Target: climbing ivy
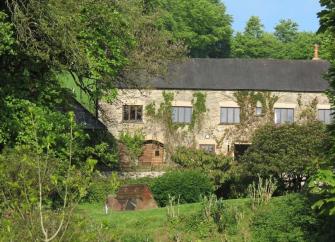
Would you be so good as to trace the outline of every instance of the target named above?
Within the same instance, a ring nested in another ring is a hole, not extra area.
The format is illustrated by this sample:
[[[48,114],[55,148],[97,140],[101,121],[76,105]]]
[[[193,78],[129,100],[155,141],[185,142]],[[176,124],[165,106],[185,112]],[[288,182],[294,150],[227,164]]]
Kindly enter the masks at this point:
[[[126,146],[127,150],[127,153],[129,157],[133,163],[137,163],[138,159],[142,155],[143,151],[143,146],[145,138],[145,135],[142,130],[137,130],[132,134],[127,131],[121,131],[119,139],[122,144]]]
[[[297,102],[299,107],[301,110],[300,114],[299,114],[298,118],[300,122],[312,122],[317,120],[317,106],[319,102],[317,97],[314,98],[309,104],[305,105],[304,106],[302,100],[302,96],[300,93],[297,98]]]
[[[185,124],[173,123],[172,118],[172,103],[174,99],[174,94],[170,92],[163,91],[162,95],[163,97],[163,102],[161,102],[158,109],[156,108],[156,104],[154,101],[145,107],[146,114],[149,118],[153,122],[159,123],[162,127],[164,131],[164,140],[166,152],[169,158],[173,153],[176,146],[183,143],[187,137],[191,137],[190,141],[192,146],[195,146],[195,134],[201,130],[203,122],[204,115],[207,111],[206,106],[206,94],[199,92],[193,93],[192,106],[192,119],[190,124]],[[183,129],[188,125],[188,129]]]
[[[189,129],[192,130],[193,130],[196,128],[200,131],[202,127],[204,116],[207,110],[206,107],[206,94],[205,94],[201,92],[196,92],[193,94],[192,105],[192,120],[190,126],[189,124]]]
[[[279,97],[269,92],[242,91],[237,91],[232,94],[234,98],[240,109],[240,124],[232,126],[226,129],[221,137],[215,137],[216,142],[218,147],[221,147],[224,141],[225,140],[229,139],[230,143],[232,144],[236,142],[249,142],[251,137],[256,129],[265,124],[273,121],[274,117],[274,104],[278,101]],[[262,108],[262,116],[256,116],[256,108],[258,103],[260,103]],[[232,152],[232,150],[229,151]]]

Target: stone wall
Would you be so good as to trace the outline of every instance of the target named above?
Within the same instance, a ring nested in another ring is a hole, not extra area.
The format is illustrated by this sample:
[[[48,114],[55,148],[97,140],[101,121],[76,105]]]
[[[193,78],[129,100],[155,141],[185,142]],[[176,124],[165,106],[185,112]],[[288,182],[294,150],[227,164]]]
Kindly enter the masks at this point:
[[[125,131],[132,132],[141,128],[146,135],[146,140],[155,140],[164,144],[165,140],[163,126],[159,123],[155,123],[151,122],[145,113],[145,107],[149,104],[155,101],[157,108],[163,100],[162,90],[121,90],[119,94],[119,98],[115,103],[111,104],[101,102],[100,104],[103,111],[101,114],[102,120],[112,134],[118,137],[121,131]],[[220,124],[220,107],[239,107],[234,95],[234,91],[201,91],[207,95],[206,103],[207,111],[203,123],[203,128],[189,139],[178,140],[174,140],[175,145],[189,145],[194,140],[196,145],[205,144],[214,144],[217,153],[230,153],[233,143],[245,143],[250,142],[248,136],[242,137],[245,134],[239,134],[234,131],[239,126],[233,125],[228,125]],[[294,108],[294,117],[295,121],[299,119],[299,116],[305,107],[307,107],[317,97],[317,109],[330,109],[329,101],[325,94],[319,93],[306,93],[284,92],[272,92],[272,95],[278,96],[278,101],[275,103],[274,108]],[[139,123],[124,123],[122,120],[122,105],[143,105],[143,122]],[[193,95],[195,91],[189,90],[170,90],[167,92],[174,92],[174,97],[173,106],[192,106]],[[187,131],[187,127],[180,128],[180,132]],[[239,137],[235,137],[233,133],[238,134]],[[301,105],[298,104],[298,100],[301,100]],[[259,122],[263,122],[260,117]]]

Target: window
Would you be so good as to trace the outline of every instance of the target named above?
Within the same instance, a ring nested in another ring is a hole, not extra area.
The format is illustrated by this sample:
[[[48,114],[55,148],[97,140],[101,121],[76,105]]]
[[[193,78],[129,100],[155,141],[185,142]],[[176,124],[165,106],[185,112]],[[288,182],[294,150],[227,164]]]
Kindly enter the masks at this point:
[[[200,144],[199,146],[201,147],[199,148],[206,152],[211,153],[215,153],[215,145],[213,144]]]
[[[221,110],[220,117],[220,121],[223,125],[223,123],[232,124],[236,124],[240,123],[240,108],[238,107],[222,107]]]
[[[276,108],[275,111],[275,123],[278,124],[293,123],[294,121],[294,109],[288,108]]]
[[[172,107],[172,119],[173,123],[191,123],[192,115],[192,107]]]
[[[142,120],[143,106],[139,105],[124,105],[123,108],[123,121],[126,122],[141,122]]]
[[[333,110],[327,109],[319,109],[318,112],[318,120],[326,124],[330,124],[333,118],[332,119],[332,114]]]
[[[256,116],[262,116],[263,112],[262,114],[262,107],[256,107]]]
[[[155,150],[155,154],[156,158],[158,156],[160,156],[160,151],[159,150]]]

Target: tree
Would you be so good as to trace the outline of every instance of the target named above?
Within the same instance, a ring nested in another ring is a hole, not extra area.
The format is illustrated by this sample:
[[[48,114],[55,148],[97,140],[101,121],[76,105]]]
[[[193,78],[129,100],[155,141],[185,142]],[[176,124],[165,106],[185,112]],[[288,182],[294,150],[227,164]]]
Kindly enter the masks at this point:
[[[99,1],[85,0],[80,2],[72,0],[64,2],[56,1],[45,1],[29,0],[24,2],[16,0],[8,0],[4,10],[8,13],[12,22],[19,52],[17,56],[4,59],[2,67],[13,71],[1,78],[5,83],[10,83],[13,78],[19,84],[29,85],[22,78],[28,75],[30,88],[35,82],[40,92],[44,83],[49,82],[57,77],[52,75],[63,72],[71,73],[77,85],[90,95],[93,101],[102,96],[111,89],[115,88],[119,82],[124,82],[148,75],[161,74],[169,61],[182,55],[185,48],[173,40],[168,32],[159,30],[154,24],[158,17],[157,13],[143,14],[143,2],[138,0],[126,1],[111,1],[105,0]],[[7,89],[15,89],[11,85],[7,85]]]
[[[274,35],[281,41],[285,43],[286,43],[290,42],[294,40],[298,33],[298,24],[290,19],[285,20],[283,19],[275,26],[275,30]]]
[[[223,3],[217,0],[154,0],[157,6],[163,10],[163,14],[160,20],[160,25],[172,34],[175,40],[182,41],[187,45],[190,57],[211,57],[215,58],[220,57],[228,57],[230,52],[230,40],[232,33],[231,24],[232,18],[226,13],[226,9]]]
[[[243,33],[237,33],[232,42],[232,56],[240,58],[275,58],[275,53],[281,50],[281,43],[272,34],[264,32],[264,27],[259,17],[253,16],[248,20]]]
[[[317,194],[321,196],[319,200],[315,203],[313,207],[321,210],[321,212],[329,214],[334,216],[335,210],[335,195],[334,191],[335,183],[334,161],[335,155],[335,124],[333,120],[333,124],[329,128],[330,139],[329,144],[330,144],[328,160],[328,167],[319,171],[311,180],[309,184],[312,192]],[[330,0],[321,0],[319,1],[323,9],[318,14],[320,24],[319,33],[323,33],[328,43],[333,41],[335,37],[335,8],[334,1]],[[330,53],[328,55],[331,59],[331,66],[329,70],[327,75],[330,85],[330,87],[327,93],[333,107],[335,104],[335,73],[334,56],[335,52],[334,49],[333,44],[330,44],[328,49]]]
[[[317,34],[310,32],[299,32],[297,24],[291,20],[281,20],[275,28],[275,33],[264,32],[264,27],[259,17],[253,16],[247,22],[244,32],[236,34],[232,40],[232,47],[231,49],[232,57],[245,58],[260,58],[283,59],[300,59],[305,60],[313,58],[315,44],[319,44],[321,46],[320,51],[320,57],[329,60],[331,56],[332,49],[334,49],[333,40],[328,34]]]
[[[246,24],[245,31],[244,29],[244,34],[250,36],[254,38],[261,38],[264,33],[264,26],[261,22],[260,18],[257,16],[251,16],[247,23]]]
[[[63,151],[66,158],[59,157],[53,148],[58,141],[58,137],[52,132],[43,132],[46,131],[51,131],[55,126],[47,121],[44,114],[45,110],[33,106],[29,109],[30,115],[23,120],[26,126],[26,132],[19,133],[19,144],[12,149],[6,149],[0,156],[0,193],[1,199],[0,206],[1,224],[6,222],[7,228],[1,226],[0,239],[5,238],[12,241],[22,240],[50,241],[63,238],[72,219],[73,211],[80,200],[85,194],[90,181],[91,174],[95,165],[96,161],[89,159],[76,165],[73,158],[75,150],[73,144],[78,135],[75,131],[74,115],[72,113],[69,118],[70,127],[63,127],[66,131],[62,133],[63,142],[67,144]],[[3,219],[5,214],[8,219]]]
[[[314,203],[313,208],[317,209],[323,214],[335,215],[335,175],[333,171],[332,170],[322,169],[324,170],[319,170],[316,175],[313,176],[309,183],[310,191],[315,194],[319,195],[320,199],[316,202]]]
[[[318,122],[308,122],[300,125],[296,124],[279,126],[269,125],[263,127],[256,131],[252,140],[252,144],[242,158],[242,166],[247,176],[254,176],[259,173],[262,176],[269,176],[271,175],[279,181],[282,189],[286,189],[296,191],[300,191],[302,182],[307,179],[315,173],[317,168],[321,166],[324,157],[325,141],[327,137],[324,125]]]

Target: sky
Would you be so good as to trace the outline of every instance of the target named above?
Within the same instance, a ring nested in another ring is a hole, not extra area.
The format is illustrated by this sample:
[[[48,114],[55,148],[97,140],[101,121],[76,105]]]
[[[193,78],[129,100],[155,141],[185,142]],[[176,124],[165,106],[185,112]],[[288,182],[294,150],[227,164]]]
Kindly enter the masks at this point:
[[[233,16],[233,29],[236,31],[243,31],[244,28],[247,21],[251,16],[255,15],[260,17],[265,27],[265,30],[272,33],[274,26],[278,23],[280,19],[286,19],[290,18],[299,24],[299,30],[304,31],[310,31],[314,32],[317,31],[319,25],[316,13],[321,10],[321,8],[318,0],[222,0],[227,8],[227,13]]]

